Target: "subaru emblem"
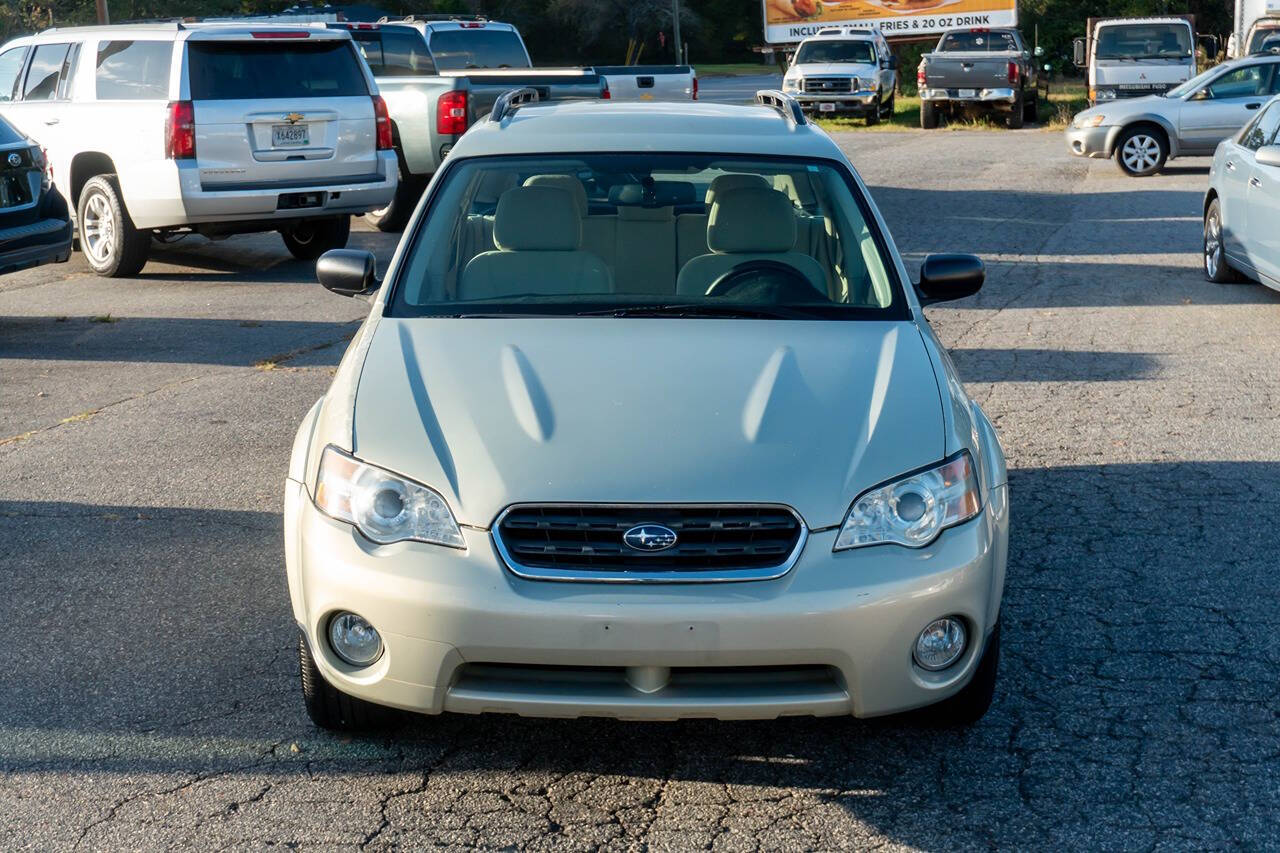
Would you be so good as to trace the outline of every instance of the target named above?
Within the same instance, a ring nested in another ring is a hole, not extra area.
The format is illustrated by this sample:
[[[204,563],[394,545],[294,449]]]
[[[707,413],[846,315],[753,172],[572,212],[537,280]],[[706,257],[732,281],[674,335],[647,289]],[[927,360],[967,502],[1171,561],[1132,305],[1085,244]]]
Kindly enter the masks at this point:
[[[21,156],[17,152],[13,152],[8,155],[7,162],[12,167],[18,167],[22,161]]]
[[[640,551],[653,552],[665,550],[674,546],[678,538],[676,532],[670,528],[660,524],[646,523],[628,529],[623,535],[623,541],[629,548]]]

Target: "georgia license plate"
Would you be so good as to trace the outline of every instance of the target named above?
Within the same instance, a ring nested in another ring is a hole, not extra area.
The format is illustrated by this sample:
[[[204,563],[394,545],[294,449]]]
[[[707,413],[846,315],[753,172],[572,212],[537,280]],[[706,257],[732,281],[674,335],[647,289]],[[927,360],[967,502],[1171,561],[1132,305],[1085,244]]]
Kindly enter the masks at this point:
[[[972,98],[976,97],[976,89],[958,89],[958,98]]]
[[[309,145],[309,126],[304,124],[297,125],[285,124],[272,124],[272,147],[291,146],[304,146]]]
[[[836,107],[835,103],[823,102],[819,102],[818,107],[820,112],[834,112]]]

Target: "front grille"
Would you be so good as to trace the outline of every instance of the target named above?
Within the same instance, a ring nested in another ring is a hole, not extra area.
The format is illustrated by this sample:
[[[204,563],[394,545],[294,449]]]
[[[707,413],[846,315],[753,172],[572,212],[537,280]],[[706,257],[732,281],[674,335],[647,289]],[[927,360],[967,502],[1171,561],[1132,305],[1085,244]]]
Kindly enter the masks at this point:
[[[757,580],[780,576],[791,568],[807,532],[798,517],[786,507],[767,505],[614,505],[542,504],[513,506],[502,515],[494,530],[495,542],[512,571],[521,576],[551,580],[600,580],[618,582],[664,581]],[[662,550],[646,551],[625,544],[624,533],[644,525],[661,525],[676,533],[676,544]]]
[[[804,78],[804,92],[822,94],[822,93],[833,94],[849,93],[854,90],[855,79],[844,77],[817,77],[813,78]]]

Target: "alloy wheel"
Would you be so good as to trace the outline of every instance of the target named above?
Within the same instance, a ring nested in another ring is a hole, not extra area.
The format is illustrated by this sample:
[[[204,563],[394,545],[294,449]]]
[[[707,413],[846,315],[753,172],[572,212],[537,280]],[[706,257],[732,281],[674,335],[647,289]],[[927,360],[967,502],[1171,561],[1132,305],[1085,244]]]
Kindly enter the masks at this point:
[[[116,224],[112,208],[105,196],[100,193],[95,192],[90,195],[85,204],[83,220],[81,224],[81,241],[83,249],[97,267],[103,267],[109,264],[115,251],[115,232]]]
[[[1125,141],[1121,153],[1122,160],[1129,170],[1137,174],[1143,174],[1154,169],[1159,162],[1161,153],[1160,143],[1151,135],[1140,133],[1130,137]]]
[[[1216,210],[1211,212],[1206,219],[1204,230],[1204,259],[1205,271],[1210,278],[1216,278],[1222,259],[1222,240],[1220,220]]]

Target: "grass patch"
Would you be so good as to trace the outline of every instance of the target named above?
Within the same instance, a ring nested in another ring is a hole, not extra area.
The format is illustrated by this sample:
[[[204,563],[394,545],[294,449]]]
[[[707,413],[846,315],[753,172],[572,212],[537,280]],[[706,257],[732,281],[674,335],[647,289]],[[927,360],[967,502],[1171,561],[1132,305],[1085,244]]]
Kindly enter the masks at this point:
[[[831,118],[817,118],[817,124],[829,131],[868,131],[872,132],[920,130],[920,98],[913,96],[898,95],[895,99],[894,115],[881,119],[879,124],[868,127],[864,119],[847,116]],[[1086,107],[1085,89],[1083,83],[1058,83],[1051,86],[1047,100],[1041,99],[1039,106],[1038,127],[1042,130],[1058,131],[1066,129],[1075,113]],[[1005,129],[1004,121],[995,114],[970,119],[960,118],[946,122],[940,129],[949,130],[971,130],[992,131]]]
[[[119,322],[119,318],[113,317],[110,313],[103,315],[89,317],[90,322],[95,323],[105,323],[110,324]]]
[[[693,65],[699,78],[712,77],[743,76],[781,73],[776,64],[752,63],[738,63],[734,64],[699,64]]]

